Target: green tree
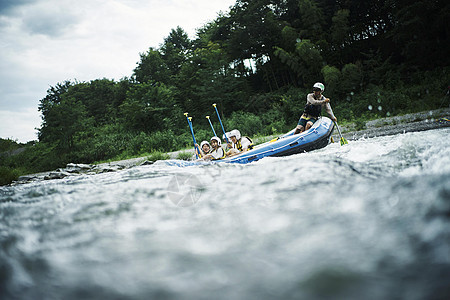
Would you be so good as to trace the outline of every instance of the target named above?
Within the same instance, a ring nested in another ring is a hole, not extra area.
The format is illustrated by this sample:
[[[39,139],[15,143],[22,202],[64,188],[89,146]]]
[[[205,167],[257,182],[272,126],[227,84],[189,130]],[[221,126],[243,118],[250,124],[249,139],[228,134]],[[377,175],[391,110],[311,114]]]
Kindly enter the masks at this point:
[[[133,75],[137,82],[144,83],[149,81],[158,82],[166,84],[170,84],[170,72],[169,68],[160,51],[153,48],[151,48],[145,53],[140,53],[140,61],[134,71]]]
[[[296,43],[295,53],[290,53],[281,48],[277,47],[275,53],[279,57],[283,63],[287,64],[298,76],[304,86],[311,86],[313,83],[321,78],[321,70],[323,63],[323,59],[321,55],[319,47],[313,43],[309,40],[301,40]]]
[[[448,20],[450,13],[450,2],[441,0],[431,1],[415,1],[397,0],[391,2],[392,12],[392,17],[394,25],[392,29],[389,33],[389,37],[394,41],[396,47],[395,52],[399,52],[401,58],[411,65],[417,66],[423,69],[429,69],[433,67],[444,66],[450,65],[450,58],[447,51],[450,47],[450,26]]]
[[[62,95],[65,94],[72,85],[71,81],[66,81],[62,83],[58,83],[53,87],[51,86],[47,91],[47,95],[42,99],[40,101],[38,108],[42,115],[43,127],[47,127],[47,119],[53,107],[54,107],[60,104],[62,100]],[[42,132],[38,135],[41,139]],[[44,137],[45,139],[45,132]]]
[[[94,122],[93,126],[98,126],[105,125],[110,122],[112,117],[110,113],[115,103],[121,100],[116,100],[116,82],[108,79],[98,79],[88,82],[76,83],[68,89],[67,94],[81,102],[85,106],[88,117],[92,118]]]
[[[298,4],[300,13],[301,22],[301,26],[300,35],[302,39],[307,39],[311,40],[316,43],[320,41],[325,39],[324,34],[323,28],[325,24],[325,20],[321,9],[314,0],[299,0]]]
[[[341,89],[347,93],[354,92],[361,87],[362,79],[362,72],[361,67],[357,64],[350,63],[345,65],[342,69],[341,74],[342,74],[341,79],[341,84],[340,82]]]
[[[127,98],[120,107],[122,117],[122,121],[126,127],[136,132],[142,131],[148,133],[166,129],[173,127],[178,115],[182,115],[181,111],[176,104],[171,89],[167,87],[162,83],[146,82],[147,83],[136,84],[131,87],[128,93]]]
[[[57,102],[50,103],[49,99],[55,99],[56,94],[54,93],[55,89],[51,88],[51,94],[44,98],[41,102],[40,110],[45,112],[42,126],[39,130],[39,140],[43,142],[54,143],[58,146],[59,151],[65,152],[74,150],[79,137],[92,123],[90,119],[88,118],[86,109],[82,102],[67,93],[57,96]],[[59,93],[58,89],[55,93]]]
[[[279,88],[282,84],[282,79],[280,79],[284,74],[284,69],[278,68],[281,64],[274,55],[274,47],[280,43],[281,37],[281,31],[285,25],[278,19],[282,13],[281,7],[276,4],[280,1],[266,0],[256,0],[252,1],[244,0],[238,0],[231,9],[229,14],[218,19],[218,28],[211,37],[213,41],[218,41],[225,49],[232,65],[236,70],[237,74],[245,80],[256,80],[252,87],[259,90],[264,89],[259,82],[263,81],[271,90]]]
[[[221,109],[225,109],[227,113],[237,110],[242,109],[246,99],[248,99],[248,95],[249,89],[245,81],[239,78],[236,70],[229,65],[226,59],[225,51],[217,43],[209,42],[204,48],[197,48],[194,52],[190,62],[184,64],[180,74],[177,86],[179,94],[178,96],[183,103],[184,108],[195,116],[203,117],[210,114],[212,109],[211,104],[216,102],[220,105]]]
[[[178,26],[176,29],[172,29],[168,37],[165,38],[163,44],[160,49],[161,54],[164,61],[169,71],[171,76],[176,76],[180,70],[184,62],[189,58],[192,47],[192,43],[189,38],[186,32],[182,28]]]
[[[332,59],[332,61],[337,63],[340,65],[349,58],[347,49],[351,43],[351,38],[349,22],[350,11],[347,9],[341,9],[336,11],[336,12],[332,18],[332,24],[330,34],[330,48],[329,55]]]
[[[327,65],[323,67],[321,71],[324,79],[324,82],[327,88],[327,94],[331,97],[335,96],[333,95],[338,95],[340,91],[340,87],[341,73],[337,67]]]

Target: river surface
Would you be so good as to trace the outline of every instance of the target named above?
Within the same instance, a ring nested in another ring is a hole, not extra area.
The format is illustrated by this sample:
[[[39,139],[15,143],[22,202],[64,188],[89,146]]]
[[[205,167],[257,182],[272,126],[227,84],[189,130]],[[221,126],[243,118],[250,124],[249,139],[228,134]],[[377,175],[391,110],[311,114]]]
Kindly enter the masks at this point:
[[[346,145],[332,144],[321,150],[280,158],[266,158],[248,165],[214,164],[184,167],[173,166],[164,161],[111,173],[73,176],[62,179],[0,187],[0,299],[450,299],[450,128],[353,141]]]

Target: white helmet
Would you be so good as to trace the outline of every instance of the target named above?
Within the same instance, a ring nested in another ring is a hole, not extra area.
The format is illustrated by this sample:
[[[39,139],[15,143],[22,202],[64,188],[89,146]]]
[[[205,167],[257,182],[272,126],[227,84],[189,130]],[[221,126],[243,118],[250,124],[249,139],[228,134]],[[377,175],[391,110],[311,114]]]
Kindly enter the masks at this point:
[[[206,141],[202,141],[200,145],[201,150],[205,144],[209,146],[211,149],[210,143],[209,142],[205,140]]]
[[[219,148],[221,145],[221,141],[219,137],[215,136],[213,136],[210,141],[216,140],[218,142]]]
[[[314,84],[313,88],[317,88],[321,89],[322,93],[323,92],[325,87],[324,86],[322,83],[318,82]]]
[[[238,138],[238,141],[241,137],[241,134],[239,130],[235,129],[230,132],[230,137],[235,136],[237,140]]]
[[[222,138],[224,139],[222,140],[228,141],[226,140],[230,138],[230,133],[232,132],[228,132],[224,134],[223,134]]]

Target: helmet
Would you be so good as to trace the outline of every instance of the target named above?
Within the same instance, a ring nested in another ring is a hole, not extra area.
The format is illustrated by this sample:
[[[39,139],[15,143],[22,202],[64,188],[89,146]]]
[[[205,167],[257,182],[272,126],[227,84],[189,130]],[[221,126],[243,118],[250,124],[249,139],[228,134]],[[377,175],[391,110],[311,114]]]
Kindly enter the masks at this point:
[[[230,138],[230,133],[232,132],[228,132],[224,134],[223,134],[222,138],[224,139],[222,140],[226,140],[225,141]]]
[[[219,148],[221,146],[221,142],[220,138],[216,137],[218,136],[213,136],[210,141],[216,140],[218,142]]]
[[[202,141],[200,145],[201,150],[205,144],[209,146],[211,149],[211,147],[208,141],[204,140],[206,141]]]
[[[236,129],[232,130],[230,133],[230,137],[235,136],[237,140],[238,138],[238,141],[241,137],[240,131]]]
[[[323,92],[325,88],[323,84],[319,82],[318,82],[314,84],[313,88],[317,88],[321,89],[322,93]]]

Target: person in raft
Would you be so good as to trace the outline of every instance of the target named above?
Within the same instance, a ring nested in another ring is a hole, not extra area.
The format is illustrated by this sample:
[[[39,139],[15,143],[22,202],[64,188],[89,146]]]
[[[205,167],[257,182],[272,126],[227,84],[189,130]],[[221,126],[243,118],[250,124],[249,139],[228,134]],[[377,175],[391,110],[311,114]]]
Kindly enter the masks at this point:
[[[337,120],[332,111],[330,103],[330,99],[323,96],[324,88],[325,88],[323,84],[318,82],[313,85],[313,93],[307,94],[307,102],[304,110],[302,115],[299,120],[294,134],[300,133],[311,128],[311,127],[318,119],[321,115],[322,108],[324,108],[332,120],[336,122]]]
[[[231,131],[229,135],[229,139],[231,140],[232,144],[228,144],[228,145],[230,149],[227,153],[226,155],[229,156],[233,156],[241,152],[253,149],[253,145],[254,146],[252,141],[249,137],[245,136],[242,137],[240,131],[236,129],[235,129]]]
[[[225,144],[224,148],[227,153],[232,147],[231,143],[230,142],[230,133],[232,132],[225,132],[227,133],[223,134],[222,139],[224,144]]]
[[[195,150],[199,158],[202,158],[209,154],[212,150],[211,146],[209,142],[205,140],[201,142],[200,147],[196,144]]]
[[[203,159],[208,160],[218,160],[222,159],[226,157],[225,151],[222,149],[221,145],[221,141],[219,137],[215,136],[211,138],[210,143],[212,148],[213,148],[211,152],[203,157]]]

